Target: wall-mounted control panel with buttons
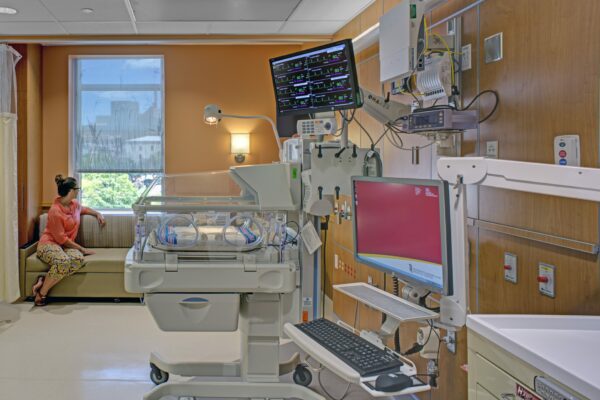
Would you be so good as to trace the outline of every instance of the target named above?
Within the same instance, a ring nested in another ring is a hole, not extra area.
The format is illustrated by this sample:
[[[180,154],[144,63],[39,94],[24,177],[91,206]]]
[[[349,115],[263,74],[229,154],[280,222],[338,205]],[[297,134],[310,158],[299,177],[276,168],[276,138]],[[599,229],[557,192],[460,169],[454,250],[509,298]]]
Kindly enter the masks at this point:
[[[336,134],[337,128],[337,123],[335,118],[323,118],[319,119],[297,120],[297,133],[300,135],[331,135]]]
[[[554,142],[554,156],[555,164],[569,166],[580,166],[580,144],[579,135],[564,135],[555,137]]]

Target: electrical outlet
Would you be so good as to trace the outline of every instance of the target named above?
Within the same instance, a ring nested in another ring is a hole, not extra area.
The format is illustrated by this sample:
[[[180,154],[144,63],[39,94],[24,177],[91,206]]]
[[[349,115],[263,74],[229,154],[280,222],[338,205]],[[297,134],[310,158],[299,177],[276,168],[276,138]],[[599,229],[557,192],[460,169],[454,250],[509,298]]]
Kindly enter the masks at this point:
[[[471,54],[471,44],[468,44],[461,47],[461,71],[466,71],[471,69],[472,67]]]
[[[487,141],[486,144],[486,157],[491,158],[498,158],[498,141]]]
[[[517,256],[511,253],[505,252],[504,255],[504,280],[517,284]]]
[[[543,263],[539,263],[538,268],[538,276],[537,278],[539,290],[542,294],[554,298],[555,296],[555,266]]]

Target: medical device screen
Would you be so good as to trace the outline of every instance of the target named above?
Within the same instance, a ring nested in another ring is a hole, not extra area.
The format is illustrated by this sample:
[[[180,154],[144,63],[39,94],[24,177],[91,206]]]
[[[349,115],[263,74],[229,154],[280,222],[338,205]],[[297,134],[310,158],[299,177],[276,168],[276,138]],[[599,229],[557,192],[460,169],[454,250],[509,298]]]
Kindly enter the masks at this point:
[[[362,105],[357,79],[352,43],[350,39],[272,59],[270,63],[275,92],[278,114],[305,114],[346,109],[357,108]]]
[[[355,257],[358,261],[391,274],[411,284],[425,287],[432,291],[448,295],[452,293],[451,264],[451,251],[449,227],[448,187],[446,182],[431,180],[353,177]]]

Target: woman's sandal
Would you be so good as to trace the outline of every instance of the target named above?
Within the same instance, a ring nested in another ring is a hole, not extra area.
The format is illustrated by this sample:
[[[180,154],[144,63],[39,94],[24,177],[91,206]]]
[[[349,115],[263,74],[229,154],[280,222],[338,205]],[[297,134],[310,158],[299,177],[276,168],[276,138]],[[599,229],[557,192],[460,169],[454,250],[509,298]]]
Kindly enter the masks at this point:
[[[48,305],[47,304],[47,296],[41,295],[38,291],[38,296],[37,294],[34,300],[35,307],[36,306],[40,307]]]

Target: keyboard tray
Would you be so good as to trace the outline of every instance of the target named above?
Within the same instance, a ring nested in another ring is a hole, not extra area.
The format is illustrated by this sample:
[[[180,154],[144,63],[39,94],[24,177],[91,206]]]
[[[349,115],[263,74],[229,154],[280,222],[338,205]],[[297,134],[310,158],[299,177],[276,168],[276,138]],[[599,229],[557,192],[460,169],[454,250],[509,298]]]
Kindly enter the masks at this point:
[[[438,319],[440,314],[403,299],[363,282],[334,285],[334,289],[360,302],[386,314],[400,322],[415,321]]]

